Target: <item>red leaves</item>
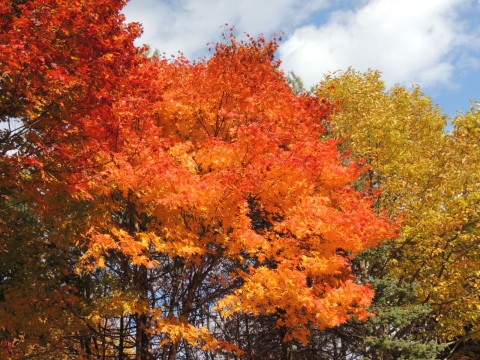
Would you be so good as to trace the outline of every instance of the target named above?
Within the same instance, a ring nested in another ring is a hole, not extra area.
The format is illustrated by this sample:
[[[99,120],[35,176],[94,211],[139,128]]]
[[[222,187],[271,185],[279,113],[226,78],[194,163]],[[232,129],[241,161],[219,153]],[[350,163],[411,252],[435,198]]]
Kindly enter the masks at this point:
[[[5,93],[19,102],[8,116],[20,118],[28,130],[25,138],[32,146],[19,145],[21,151],[31,151],[33,155],[21,157],[20,169],[32,176],[22,186],[44,202],[46,214],[66,228],[75,228],[73,237],[68,231],[65,239],[81,250],[77,270],[99,268],[114,279],[109,286],[131,286],[148,304],[149,288],[184,307],[163,314],[168,305],[157,298],[144,313],[157,315],[157,325],[147,332],[177,344],[180,338],[208,349],[236,349],[214,338],[200,325],[185,322],[195,305],[211,309],[217,302],[219,311],[210,316],[218,318],[221,308],[230,313],[270,314],[283,311],[277,325],[286,328],[289,337],[305,341],[311,329],[341,324],[354,315],[362,318],[373,295],[369,288],[353,283],[348,258],[392,235],[389,224],[373,213],[370,200],[350,187],[363,170],[356,164],[344,165],[335,141],[324,138],[325,125],[334,106],[311,95],[296,95],[287,84],[275,56],[277,41],[251,38],[243,42],[229,34],[226,44],[218,44],[212,58],[192,64],[182,58],[172,61],[147,57],[131,43],[139,30],[122,24],[121,1],[83,1],[44,0],[27,3],[17,9],[2,0],[2,44],[13,45],[0,55]],[[176,285],[160,283],[163,276],[182,280]],[[71,207],[70,214],[62,214],[62,205]],[[217,278],[222,278],[222,288],[216,285]],[[148,278],[148,271],[161,275]],[[144,283],[154,277],[156,284]]]

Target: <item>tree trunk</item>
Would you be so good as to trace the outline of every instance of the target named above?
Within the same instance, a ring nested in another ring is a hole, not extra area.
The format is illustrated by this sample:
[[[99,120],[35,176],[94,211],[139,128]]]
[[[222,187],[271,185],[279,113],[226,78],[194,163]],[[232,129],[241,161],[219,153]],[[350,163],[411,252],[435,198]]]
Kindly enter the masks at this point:
[[[136,360],[151,360],[152,358],[150,351],[149,319],[148,314],[137,314],[135,318],[136,320]],[[148,301],[148,278],[147,269],[144,265],[139,265],[137,270],[135,278],[135,282],[140,294],[142,301]]]

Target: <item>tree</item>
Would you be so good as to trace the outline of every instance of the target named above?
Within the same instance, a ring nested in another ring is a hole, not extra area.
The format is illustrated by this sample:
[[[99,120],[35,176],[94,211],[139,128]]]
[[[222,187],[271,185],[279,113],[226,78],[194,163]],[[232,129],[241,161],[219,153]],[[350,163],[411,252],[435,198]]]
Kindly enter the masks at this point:
[[[84,188],[86,174],[98,165],[92,153],[93,141],[102,144],[111,128],[109,124],[111,105],[116,93],[116,81],[122,78],[139,50],[134,47],[133,40],[140,32],[136,25],[125,26],[119,13],[124,1],[0,1],[0,172],[0,314],[0,349],[14,357],[54,358],[65,353],[78,354],[77,335],[89,331],[83,317],[89,312],[82,302],[85,282],[74,274],[80,252],[75,243],[96,211],[87,203]],[[92,136],[85,136],[89,130]]]
[[[383,252],[376,251],[365,256],[356,266],[360,278],[370,279],[377,290],[378,318],[372,320],[380,348],[384,347],[384,356],[398,358],[409,351],[412,358],[425,358],[425,353],[416,353],[414,339],[433,340],[433,351],[441,351],[434,343],[451,341],[448,352],[456,344],[479,334],[473,325],[477,323],[479,314],[477,307],[478,291],[472,282],[479,283],[474,264],[478,262],[476,248],[478,238],[478,168],[478,136],[477,109],[455,119],[453,135],[445,133],[445,118],[417,86],[410,91],[397,85],[387,92],[378,72],[371,71],[362,74],[349,70],[334,77],[328,77],[318,89],[319,95],[338,103],[342,110],[332,115],[335,135],[343,139],[343,145],[351,150],[353,159],[364,158],[373,168],[363,176],[363,188],[374,190],[380,188],[382,192],[376,204],[377,209],[383,209],[403,217],[404,226],[400,237],[394,242],[385,246]],[[393,342],[403,341],[406,337],[410,351],[402,344]],[[391,329],[385,338],[381,328]],[[379,323],[383,312],[386,316],[384,324]],[[416,310],[420,311],[417,317],[409,316]],[[397,290],[392,293],[392,284],[396,284]],[[397,344],[400,352],[395,353]]]
[[[371,210],[376,195],[356,190],[352,184],[368,169],[338,152],[338,141],[324,136],[333,106],[329,101],[293,93],[275,59],[277,40],[253,39],[239,41],[230,34],[209,59],[191,63],[182,58],[171,61],[146,56],[146,50],[132,46],[139,27],[125,25],[120,11],[124,1],[1,1],[1,121],[6,124],[2,132],[2,222],[0,303],[2,345],[12,358],[142,359],[211,356],[259,356],[251,346],[250,325],[266,318],[259,328],[275,329],[273,343],[282,344],[281,358],[290,358],[294,349],[285,343],[306,342],[312,329],[330,328],[351,318],[366,319],[373,292],[368,285],[355,282],[350,266],[355,255],[396,234],[388,216]],[[230,325],[237,324],[237,337]]]
[[[298,339],[305,342],[312,327],[322,328],[344,322],[353,315],[363,319],[369,314],[364,310],[374,293],[367,287],[353,283],[348,261],[357,253],[394,234],[386,218],[373,215],[371,198],[353,189],[350,185],[364,169],[355,163],[344,166],[335,141],[322,139],[324,128],[322,122],[331,110],[327,102],[322,103],[310,96],[300,96],[293,93],[274,59],[275,42],[267,42],[261,38],[242,43],[230,36],[228,44],[219,44],[211,59],[192,64],[181,58],[171,63],[161,59],[148,59],[128,81],[135,82],[115,110],[121,125],[116,144],[105,156],[114,160],[91,181],[96,184],[91,193],[119,215],[93,225],[84,259],[117,274],[118,258],[124,261],[120,275],[146,304],[143,310],[136,308],[151,336],[144,336],[150,352],[173,359],[180,350],[188,354],[191,345],[213,351],[223,346],[225,350],[232,349],[221,334],[213,333],[211,323],[240,314],[261,316],[273,315],[277,327],[283,329],[281,340]]]

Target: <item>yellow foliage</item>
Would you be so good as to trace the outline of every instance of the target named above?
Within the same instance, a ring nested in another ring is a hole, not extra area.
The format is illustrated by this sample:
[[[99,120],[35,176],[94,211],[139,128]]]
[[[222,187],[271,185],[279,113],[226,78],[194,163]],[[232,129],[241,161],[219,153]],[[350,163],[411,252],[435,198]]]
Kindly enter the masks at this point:
[[[396,275],[399,280],[419,283],[420,301],[427,301],[433,306],[439,325],[438,334],[448,339],[463,334],[466,325],[473,325],[472,335],[479,337],[480,310],[479,276],[480,266],[480,113],[478,107],[454,119],[452,133],[445,133],[446,119],[418,87],[408,90],[400,86],[386,90],[378,72],[371,71],[362,74],[349,70],[327,78],[318,91],[320,95],[339,102],[341,110],[332,116],[336,136],[343,139],[345,148],[351,148],[353,159],[364,158],[371,168],[363,178],[363,187],[369,191],[382,190],[377,206],[378,211],[386,210],[395,215],[401,215],[404,223],[401,235],[396,241],[391,263],[391,273]]]

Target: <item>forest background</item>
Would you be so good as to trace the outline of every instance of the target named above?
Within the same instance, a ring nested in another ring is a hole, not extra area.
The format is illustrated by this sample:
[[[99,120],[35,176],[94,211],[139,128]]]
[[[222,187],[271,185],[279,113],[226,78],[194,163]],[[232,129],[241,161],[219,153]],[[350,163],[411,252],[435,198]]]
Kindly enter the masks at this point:
[[[0,280],[0,354],[11,359],[369,359],[475,359],[478,353],[480,298],[479,294],[480,114],[477,105],[453,119],[453,130],[446,132],[447,118],[417,86],[407,89],[398,85],[387,89],[379,72],[348,70],[327,76],[308,92],[295,73],[285,77],[276,54],[279,38],[250,37],[238,38],[227,28],[222,42],[212,45],[211,57],[192,62],[181,56],[168,58],[133,44],[141,31],[138,25],[124,23],[123,1],[2,0],[0,4],[1,197]]]

